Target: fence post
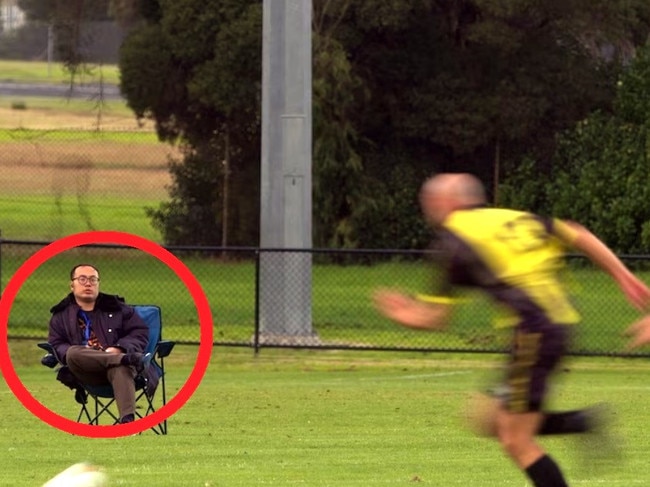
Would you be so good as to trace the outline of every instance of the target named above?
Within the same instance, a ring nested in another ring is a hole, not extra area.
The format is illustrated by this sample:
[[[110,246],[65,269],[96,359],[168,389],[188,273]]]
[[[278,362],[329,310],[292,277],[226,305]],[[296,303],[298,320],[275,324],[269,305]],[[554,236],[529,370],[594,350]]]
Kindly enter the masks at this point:
[[[259,354],[260,334],[260,314],[259,310],[260,304],[260,250],[256,248],[255,253],[255,293],[254,316],[255,323],[254,324],[254,331],[253,342],[255,355]]]

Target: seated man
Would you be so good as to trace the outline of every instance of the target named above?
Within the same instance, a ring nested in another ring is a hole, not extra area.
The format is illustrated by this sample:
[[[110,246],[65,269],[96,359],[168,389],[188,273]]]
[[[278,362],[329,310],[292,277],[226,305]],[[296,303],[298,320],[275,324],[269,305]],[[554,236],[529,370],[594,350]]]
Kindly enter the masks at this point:
[[[135,420],[135,375],[143,371],[151,359],[151,355],[143,353],[148,342],[148,327],[133,308],[125,304],[123,299],[115,295],[109,295],[99,292],[99,272],[93,265],[79,264],[72,269],[70,275],[71,293],[51,309],[52,316],[50,321],[48,341],[54,349],[60,362],[65,365],[78,385],[60,378],[67,386],[78,389],[76,397],[79,402],[85,402],[85,394],[79,384],[98,385],[112,384],[121,424]]]

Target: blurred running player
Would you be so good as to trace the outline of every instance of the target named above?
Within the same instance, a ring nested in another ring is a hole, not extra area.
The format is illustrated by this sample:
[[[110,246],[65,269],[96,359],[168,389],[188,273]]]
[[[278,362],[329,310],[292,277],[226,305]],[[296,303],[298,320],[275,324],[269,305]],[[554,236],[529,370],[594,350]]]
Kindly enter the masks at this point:
[[[375,296],[376,307],[387,317],[407,327],[430,330],[441,329],[446,325],[453,306],[452,294],[457,285],[480,288],[512,314],[514,321],[511,351],[503,385],[496,395],[496,411],[488,433],[494,433],[507,454],[537,487],[565,487],[567,483],[558,465],[534,439],[537,434],[563,434],[587,431],[594,426],[587,410],[552,413],[543,412],[550,377],[568,350],[571,326],[581,319],[571,304],[558,274],[564,252],[569,248],[582,252],[616,281],[627,298],[636,307],[643,310],[650,302],[650,289],[630,272],[608,247],[584,227],[574,223],[509,209],[487,208],[484,187],[473,175],[444,173],[429,179],[421,186],[420,201],[424,215],[438,233],[435,246],[444,277],[441,287],[431,295],[412,297],[392,290],[379,290]]]

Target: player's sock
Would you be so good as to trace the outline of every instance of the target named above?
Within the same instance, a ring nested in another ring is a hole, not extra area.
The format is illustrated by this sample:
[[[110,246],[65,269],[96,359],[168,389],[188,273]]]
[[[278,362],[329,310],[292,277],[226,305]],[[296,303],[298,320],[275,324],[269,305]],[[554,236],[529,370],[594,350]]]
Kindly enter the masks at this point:
[[[561,434],[582,433],[588,431],[591,427],[591,423],[590,416],[586,410],[574,410],[576,411],[556,412],[545,412],[543,421],[538,432],[539,435],[554,435]]]
[[[524,470],[533,483],[534,487],[568,487],[568,486],[557,464],[548,455],[544,455]]]

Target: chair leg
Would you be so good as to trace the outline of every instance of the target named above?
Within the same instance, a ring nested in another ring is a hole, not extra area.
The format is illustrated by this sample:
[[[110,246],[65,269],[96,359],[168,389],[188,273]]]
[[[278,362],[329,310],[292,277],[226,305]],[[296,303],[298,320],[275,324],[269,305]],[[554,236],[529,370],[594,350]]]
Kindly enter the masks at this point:
[[[146,393],[146,389],[140,393],[137,400],[139,401],[143,397],[145,401],[146,399],[147,407],[144,415],[137,413],[138,417],[141,418],[155,412],[156,411],[155,407],[153,403],[153,398],[150,398]],[[150,428],[152,431],[158,435],[167,435],[167,420],[163,420],[162,422]]]
[[[85,414],[86,420],[90,423],[88,424],[92,424],[92,422],[91,417],[88,410],[86,406],[86,404],[82,404],[80,410],[79,414],[77,418],[77,422],[81,422],[82,416],[84,416]]]
[[[100,397],[89,394],[89,398],[94,402],[94,415],[92,418],[85,404],[83,404],[76,422],[80,422],[84,414],[89,425],[99,425],[100,416],[105,413],[112,418],[114,424],[119,423],[119,419],[109,407],[114,403],[114,399],[111,398],[104,404]]]

